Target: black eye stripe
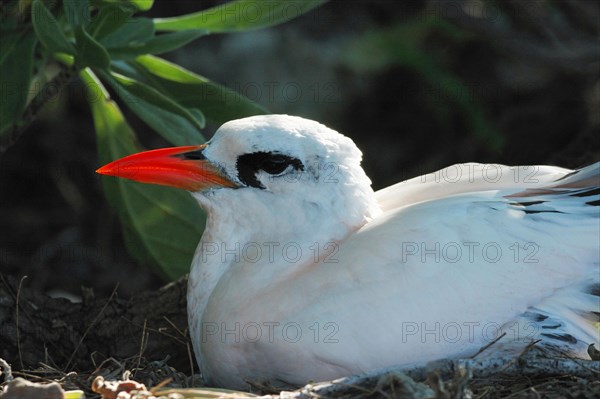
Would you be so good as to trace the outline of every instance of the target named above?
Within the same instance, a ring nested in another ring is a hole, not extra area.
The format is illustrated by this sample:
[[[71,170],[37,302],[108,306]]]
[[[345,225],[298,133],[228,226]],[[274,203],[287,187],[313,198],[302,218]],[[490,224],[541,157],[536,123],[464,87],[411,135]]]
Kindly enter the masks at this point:
[[[257,180],[257,175],[260,170],[270,174],[277,175],[284,172],[290,165],[297,170],[304,170],[304,166],[300,160],[286,155],[268,152],[256,152],[254,153],[244,154],[238,157],[236,164],[236,168],[238,173],[238,177],[241,182],[248,186],[265,189],[265,187]]]

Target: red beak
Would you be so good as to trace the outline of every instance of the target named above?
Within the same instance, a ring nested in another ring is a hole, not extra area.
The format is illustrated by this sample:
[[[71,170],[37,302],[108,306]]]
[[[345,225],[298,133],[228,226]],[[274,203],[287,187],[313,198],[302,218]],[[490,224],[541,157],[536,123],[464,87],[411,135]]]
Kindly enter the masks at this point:
[[[127,156],[99,168],[96,172],[100,174],[121,177],[139,182],[169,186],[191,191],[201,191],[209,188],[224,187],[237,187],[237,184],[232,181],[215,165],[206,160],[202,152],[206,145],[167,148],[147,151]]]

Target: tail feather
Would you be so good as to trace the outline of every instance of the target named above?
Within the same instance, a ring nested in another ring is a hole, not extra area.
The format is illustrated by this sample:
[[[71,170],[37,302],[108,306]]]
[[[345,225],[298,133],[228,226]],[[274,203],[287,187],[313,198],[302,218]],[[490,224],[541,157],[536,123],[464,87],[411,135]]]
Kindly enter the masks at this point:
[[[524,212],[527,216],[550,221],[567,220],[578,225],[579,234],[572,238],[566,230],[563,238],[568,241],[575,241],[587,249],[591,256],[582,258],[587,259],[589,274],[582,278],[583,283],[561,289],[543,301],[531,307],[517,319],[506,325],[506,331],[515,331],[515,342],[538,341],[538,345],[579,357],[588,358],[587,349],[590,344],[600,345],[600,245],[597,240],[600,232],[600,162],[567,174],[546,186],[525,190],[505,197],[511,201],[509,206]],[[518,345],[505,345],[502,350],[518,349]]]
[[[557,185],[553,186],[556,188],[572,189],[576,188],[597,187],[600,185],[600,162],[596,162],[596,163],[574,171],[556,180]]]
[[[501,330],[507,334],[500,339],[491,352],[486,355],[494,358],[499,353],[516,355],[523,351],[525,347],[533,343],[542,348],[553,353],[586,359],[589,359],[588,350],[589,346],[594,343],[597,348],[600,343],[600,297],[575,287],[558,293],[545,301],[530,308],[517,318],[503,325]]]
[[[584,168],[572,171],[557,179],[553,182],[547,185],[521,191],[506,196],[512,199],[527,198],[528,201],[531,201],[531,197],[544,197],[560,195],[571,195],[584,198],[593,197],[588,202],[597,202],[595,203],[588,203],[588,205],[598,205],[598,197],[600,193],[600,161]]]

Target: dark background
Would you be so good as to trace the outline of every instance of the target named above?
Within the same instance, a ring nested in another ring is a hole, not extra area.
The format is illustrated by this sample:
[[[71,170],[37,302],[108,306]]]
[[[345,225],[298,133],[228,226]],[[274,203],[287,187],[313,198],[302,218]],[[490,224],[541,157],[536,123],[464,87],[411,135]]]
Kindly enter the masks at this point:
[[[166,58],[246,95],[276,113],[288,113],[316,119],[352,138],[364,152],[364,166],[376,189],[456,163],[469,161],[510,164],[550,164],[573,168],[600,160],[600,66],[599,49],[600,11],[597,1],[507,1],[496,4],[473,1],[333,1],[306,15],[278,27],[253,32],[205,37]],[[74,80],[47,104],[34,123],[0,159],[0,272],[28,277],[27,286],[50,294],[79,294],[81,286],[93,287],[98,295],[108,295],[119,282],[119,295],[127,297],[134,293],[159,287],[164,281],[144,269],[126,253],[116,213],[108,207],[101,190],[93,126],[82,85]],[[157,1],[149,16],[170,16],[191,12],[223,2],[213,1]],[[167,145],[142,122],[129,113],[127,117],[147,148]],[[204,133],[208,139],[217,126],[209,126]]]

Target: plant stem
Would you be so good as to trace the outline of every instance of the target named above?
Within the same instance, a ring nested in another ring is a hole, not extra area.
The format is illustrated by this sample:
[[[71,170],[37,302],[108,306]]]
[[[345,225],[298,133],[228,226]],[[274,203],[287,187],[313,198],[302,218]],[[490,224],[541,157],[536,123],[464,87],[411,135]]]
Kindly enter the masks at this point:
[[[13,125],[13,128],[0,141],[0,157],[4,154],[8,148],[14,144],[20,136],[24,133],[34,120],[39,112],[48,101],[57,95],[65,84],[74,76],[75,68],[65,68],[60,71],[58,75],[44,85],[43,87],[31,101],[24,111],[20,122]]]

